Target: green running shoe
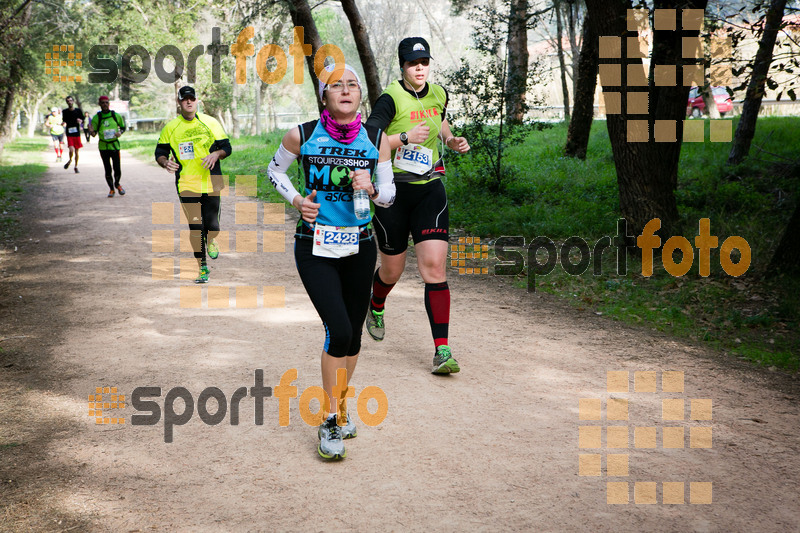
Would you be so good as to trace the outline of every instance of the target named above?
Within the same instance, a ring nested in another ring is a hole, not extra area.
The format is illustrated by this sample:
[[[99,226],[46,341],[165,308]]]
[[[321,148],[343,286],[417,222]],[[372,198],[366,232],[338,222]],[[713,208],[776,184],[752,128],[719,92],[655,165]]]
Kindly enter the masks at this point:
[[[367,315],[366,321],[366,325],[368,333],[375,341],[383,341],[385,334],[384,315],[385,311],[378,311],[370,308]]]
[[[318,446],[318,454],[325,459],[334,460],[342,459],[346,457],[346,452],[343,441],[341,428],[337,424],[335,415],[322,423],[318,429],[318,435],[320,442]]]
[[[208,283],[209,279],[210,269],[205,265],[200,267],[199,275],[194,281],[199,284],[204,283]]]
[[[215,240],[211,240],[208,244],[207,248],[208,254],[211,259],[217,259],[219,255],[219,247]]]
[[[450,347],[446,345],[440,345],[437,349],[433,359],[433,365],[432,374],[445,374],[456,373],[460,371],[459,363],[452,357]]]

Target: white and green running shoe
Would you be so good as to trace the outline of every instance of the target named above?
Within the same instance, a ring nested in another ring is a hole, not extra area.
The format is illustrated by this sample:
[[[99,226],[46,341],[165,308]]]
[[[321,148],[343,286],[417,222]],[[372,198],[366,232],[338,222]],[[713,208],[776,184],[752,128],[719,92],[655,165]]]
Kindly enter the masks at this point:
[[[206,265],[202,265],[200,269],[198,277],[194,281],[199,284],[208,283],[209,279],[210,269]]]
[[[355,438],[357,435],[357,431],[355,423],[352,420],[349,413],[347,411],[346,404],[340,403],[339,408],[339,413],[346,418],[346,423],[344,426],[340,426],[342,434],[342,438],[346,440],[347,439]]]
[[[432,374],[445,374],[456,373],[460,371],[460,368],[458,363],[452,356],[450,347],[446,345],[440,345],[437,349],[433,359],[433,363]]]
[[[216,241],[217,240],[211,240],[208,244],[207,248],[208,254],[211,259],[217,259],[219,255],[219,247]]]
[[[383,341],[385,334],[384,315],[385,311],[378,311],[370,308],[367,314],[366,321],[366,325],[368,333],[375,341]]]
[[[337,425],[336,418],[336,414],[322,423],[318,429],[318,436],[320,441],[318,447],[318,452],[321,457],[331,460],[338,460],[346,457],[346,452],[343,442],[342,429]]]

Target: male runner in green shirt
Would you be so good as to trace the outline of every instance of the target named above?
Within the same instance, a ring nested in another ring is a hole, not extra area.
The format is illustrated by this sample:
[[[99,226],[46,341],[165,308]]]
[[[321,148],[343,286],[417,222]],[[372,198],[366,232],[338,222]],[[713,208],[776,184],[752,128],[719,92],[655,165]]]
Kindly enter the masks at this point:
[[[89,132],[92,136],[99,135],[99,149],[105,172],[105,176],[109,189],[108,198],[114,197],[116,188],[120,195],[125,195],[126,191],[120,185],[121,172],[120,165],[120,145],[119,138],[126,130],[126,124],[123,116],[109,110],[109,97],[104,95],[99,97],[98,102],[101,109],[91,120],[89,126]],[[112,181],[112,163],[114,176]]]
[[[185,85],[178,92],[181,114],[170,122],[162,129],[155,152],[155,158],[159,165],[175,175],[177,191],[190,228],[190,239],[199,267],[199,273],[195,283],[207,283],[209,279],[209,269],[206,262],[206,249],[213,260],[219,256],[219,248],[215,240],[219,232],[220,195],[223,185],[220,161],[232,153],[230,141],[219,122],[211,116],[197,112],[197,102],[194,88]]]

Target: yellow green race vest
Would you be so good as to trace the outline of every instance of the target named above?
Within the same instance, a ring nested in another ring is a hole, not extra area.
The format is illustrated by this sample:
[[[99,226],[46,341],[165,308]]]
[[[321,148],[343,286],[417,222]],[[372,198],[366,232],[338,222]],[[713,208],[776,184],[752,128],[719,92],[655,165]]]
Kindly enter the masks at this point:
[[[64,133],[64,128],[62,125],[62,121],[54,115],[50,115],[47,119],[45,123],[50,129],[50,135],[60,135]]]
[[[388,136],[408,131],[424,121],[430,128],[429,138],[421,144],[425,147],[431,149],[433,153],[432,160],[435,164],[439,159],[439,142],[438,137],[443,119],[443,112],[447,98],[445,90],[441,86],[428,82],[428,91],[425,97],[419,99],[405,90],[398,79],[396,80],[385,89],[384,93],[389,95],[394,102],[396,111],[395,116],[385,131]],[[407,173],[407,171],[393,167],[394,173]],[[396,149],[392,151],[392,160],[394,160]],[[421,178],[425,181],[429,178]]]

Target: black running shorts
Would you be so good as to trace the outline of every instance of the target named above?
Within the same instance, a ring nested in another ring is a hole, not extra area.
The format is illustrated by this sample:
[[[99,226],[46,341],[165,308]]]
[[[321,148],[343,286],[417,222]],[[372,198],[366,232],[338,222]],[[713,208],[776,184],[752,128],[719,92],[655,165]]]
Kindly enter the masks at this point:
[[[449,235],[449,213],[445,188],[440,178],[424,184],[396,183],[396,197],[394,203],[388,208],[375,207],[374,220],[374,230],[381,252],[387,255],[396,255],[406,251],[409,232],[415,244],[422,241],[434,239],[448,241]]]

